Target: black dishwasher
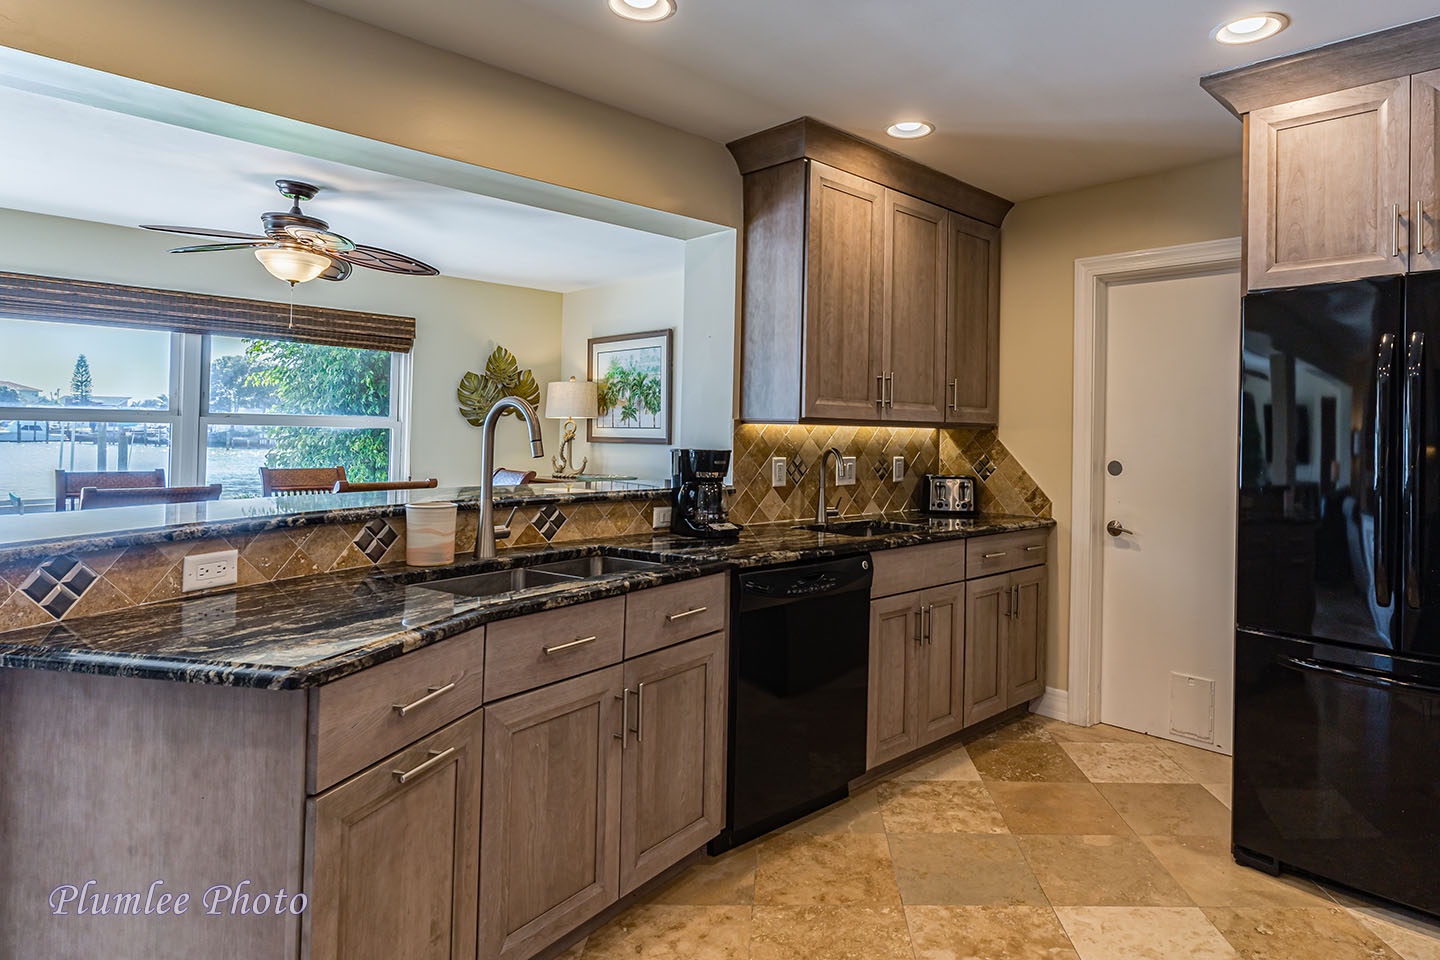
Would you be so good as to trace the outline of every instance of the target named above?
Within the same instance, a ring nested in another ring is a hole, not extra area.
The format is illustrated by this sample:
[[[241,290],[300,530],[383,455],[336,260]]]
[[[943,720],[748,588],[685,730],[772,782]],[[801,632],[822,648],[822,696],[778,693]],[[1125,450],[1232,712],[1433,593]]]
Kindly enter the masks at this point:
[[[731,650],[726,829],[710,845],[710,852],[719,853],[846,796],[849,782],[865,770],[868,657],[869,597],[872,574],[870,558],[866,555],[817,563],[806,563],[737,573],[734,582]]]

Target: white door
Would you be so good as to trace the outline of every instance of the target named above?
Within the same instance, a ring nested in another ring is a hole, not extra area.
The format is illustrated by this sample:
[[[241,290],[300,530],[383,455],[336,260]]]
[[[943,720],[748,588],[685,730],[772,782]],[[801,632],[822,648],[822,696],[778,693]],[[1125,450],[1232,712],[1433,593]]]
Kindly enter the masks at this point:
[[[1104,512],[1097,523],[1123,532],[1102,531],[1101,719],[1104,723],[1227,752],[1231,749],[1233,614],[1241,293],[1238,270],[1204,276],[1110,285],[1106,313]]]

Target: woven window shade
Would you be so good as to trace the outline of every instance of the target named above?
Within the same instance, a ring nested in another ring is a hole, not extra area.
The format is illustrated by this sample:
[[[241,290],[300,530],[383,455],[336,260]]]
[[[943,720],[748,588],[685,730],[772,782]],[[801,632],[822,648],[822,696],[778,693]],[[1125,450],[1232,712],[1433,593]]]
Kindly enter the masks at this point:
[[[0,272],[0,316],[22,319],[81,323],[162,330],[182,333],[215,334],[264,339],[279,339],[402,353],[411,351],[415,337],[415,318],[350,311],[295,303],[291,325],[291,304],[105,283]]]

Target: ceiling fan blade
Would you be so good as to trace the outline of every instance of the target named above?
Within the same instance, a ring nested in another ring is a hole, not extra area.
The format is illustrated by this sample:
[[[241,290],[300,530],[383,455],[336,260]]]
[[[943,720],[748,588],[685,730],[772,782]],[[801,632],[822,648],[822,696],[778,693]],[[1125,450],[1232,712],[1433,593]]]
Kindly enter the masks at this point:
[[[258,247],[270,245],[271,241],[267,239],[260,239],[247,242],[194,245],[170,249],[169,253],[183,253],[206,252],[245,249],[254,249]]]
[[[318,279],[338,282],[347,279],[353,271],[353,267],[349,263],[332,257],[332,262],[330,267],[319,275]]]
[[[215,229],[184,227],[180,226],[141,224],[143,229],[191,235],[249,240],[265,239],[254,233],[242,233],[231,231]]]
[[[286,225],[283,231],[286,235],[326,254],[335,254],[352,251],[357,246],[354,242],[343,236],[327,230],[318,230],[310,227],[298,225]]]
[[[439,271],[431,265],[402,254],[376,247],[364,245],[357,245],[352,251],[336,252],[332,255],[355,265],[390,273],[420,276],[431,276],[438,275]]]

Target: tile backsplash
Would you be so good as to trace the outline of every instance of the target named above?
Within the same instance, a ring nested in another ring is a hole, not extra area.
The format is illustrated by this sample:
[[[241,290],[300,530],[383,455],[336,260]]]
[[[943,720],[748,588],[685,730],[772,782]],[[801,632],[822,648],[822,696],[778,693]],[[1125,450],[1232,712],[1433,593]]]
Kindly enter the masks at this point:
[[[856,459],[856,484],[840,487],[827,483],[827,501],[843,514],[891,512],[918,507],[925,473],[972,474],[980,478],[978,507],[985,512],[1049,517],[1051,502],[1000,441],[994,429],[950,429],[822,425],[742,424],[736,428],[734,443],[735,492],[729,503],[730,517],[743,525],[814,518],[819,483],[817,469],[822,453],[831,446]],[[776,457],[785,458],[787,483],[781,487],[771,486],[771,460]],[[906,474],[900,482],[890,479],[892,456],[904,456]]]

